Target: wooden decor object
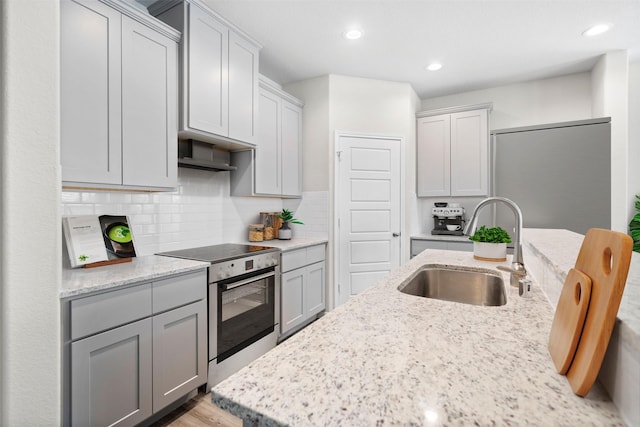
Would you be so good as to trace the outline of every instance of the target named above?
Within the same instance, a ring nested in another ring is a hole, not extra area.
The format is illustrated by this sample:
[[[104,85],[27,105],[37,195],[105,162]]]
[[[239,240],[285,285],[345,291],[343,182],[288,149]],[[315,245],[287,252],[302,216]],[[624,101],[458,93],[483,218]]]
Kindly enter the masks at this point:
[[[588,306],[590,300],[592,283],[590,278],[583,273],[575,269],[571,269],[568,274],[563,286],[556,309],[551,329],[548,346],[549,351],[558,373],[565,375],[574,357],[583,328]]]
[[[588,276],[592,282],[591,297],[583,329],[574,358],[567,373],[567,377],[573,390],[577,395],[586,396],[594,383],[598,374],[606,351],[608,346],[625,285],[631,259],[633,241],[629,235],[609,230],[593,228],[588,231],[582,244],[576,263],[575,268]]]

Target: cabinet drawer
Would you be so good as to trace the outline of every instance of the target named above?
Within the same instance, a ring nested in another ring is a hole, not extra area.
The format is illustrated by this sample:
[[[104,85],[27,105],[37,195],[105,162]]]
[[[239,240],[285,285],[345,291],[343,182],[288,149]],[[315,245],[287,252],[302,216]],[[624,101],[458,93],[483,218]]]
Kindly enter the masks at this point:
[[[325,244],[320,245],[312,246],[307,248],[307,264],[312,264],[318,262],[325,261]]]
[[[282,255],[281,271],[284,272],[296,269],[301,267],[307,264],[306,257],[306,248],[299,249],[283,252]]]
[[[151,315],[152,307],[151,282],[139,285],[71,301],[71,339],[73,340],[131,322]]]
[[[299,249],[283,252],[282,255],[281,271],[284,272],[289,271],[308,265],[325,260],[325,244],[321,244]]]
[[[153,284],[153,313],[157,313],[161,312],[206,298],[207,285],[206,280],[206,270],[192,273],[156,281]]]

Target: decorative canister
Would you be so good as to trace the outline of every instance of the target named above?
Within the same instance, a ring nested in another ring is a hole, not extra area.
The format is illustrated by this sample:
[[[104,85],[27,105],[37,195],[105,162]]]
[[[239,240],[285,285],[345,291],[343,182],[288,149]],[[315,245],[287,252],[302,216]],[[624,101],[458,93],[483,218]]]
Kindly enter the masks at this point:
[[[282,219],[277,216],[282,212],[271,212],[273,220],[274,236],[274,238],[278,239],[279,237],[279,231],[282,225]]]
[[[275,235],[275,231],[273,225],[273,214],[270,212],[260,212],[260,221],[264,226],[264,240],[270,240],[274,239]]]
[[[250,224],[249,227],[249,241],[254,242],[259,242],[264,240],[264,228],[265,228],[263,224]]]

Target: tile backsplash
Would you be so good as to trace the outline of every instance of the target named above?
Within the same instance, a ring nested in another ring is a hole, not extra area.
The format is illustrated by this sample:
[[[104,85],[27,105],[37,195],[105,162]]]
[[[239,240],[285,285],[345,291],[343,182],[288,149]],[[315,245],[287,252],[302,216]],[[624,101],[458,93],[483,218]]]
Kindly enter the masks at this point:
[[[326,238],[328,234],[328,191],[305,192],[302,199],[257,198],[253,197],[230,197],[229,172],[213,172],[179,168],[178,186],[175,192],[146,193],[114,191],[74,191],[66,190],[62,192],[62,214],[66,216],[92,214],[128,215],[134,237],[137,254],[141,256],[164,251],[231,242],[244,242],[247,238],[247,225],[258,222],[260,211],[279,211],[284,207],[293,210],[296,217],[303,220],[305,226],[294,226],[294,235],[301,237],[317,237]]]

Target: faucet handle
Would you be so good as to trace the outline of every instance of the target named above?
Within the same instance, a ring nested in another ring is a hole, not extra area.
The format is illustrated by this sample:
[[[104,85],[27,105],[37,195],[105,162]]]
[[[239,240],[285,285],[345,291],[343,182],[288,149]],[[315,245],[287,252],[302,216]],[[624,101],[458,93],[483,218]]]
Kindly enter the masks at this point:
[[[511,273],[511,274],[516,276],[520,278],[525,278],[527,274],[527,272],[523,265],[519,264],[514,264],[518,267],[512,268],[500,265],[496,267],[499,270]]]

